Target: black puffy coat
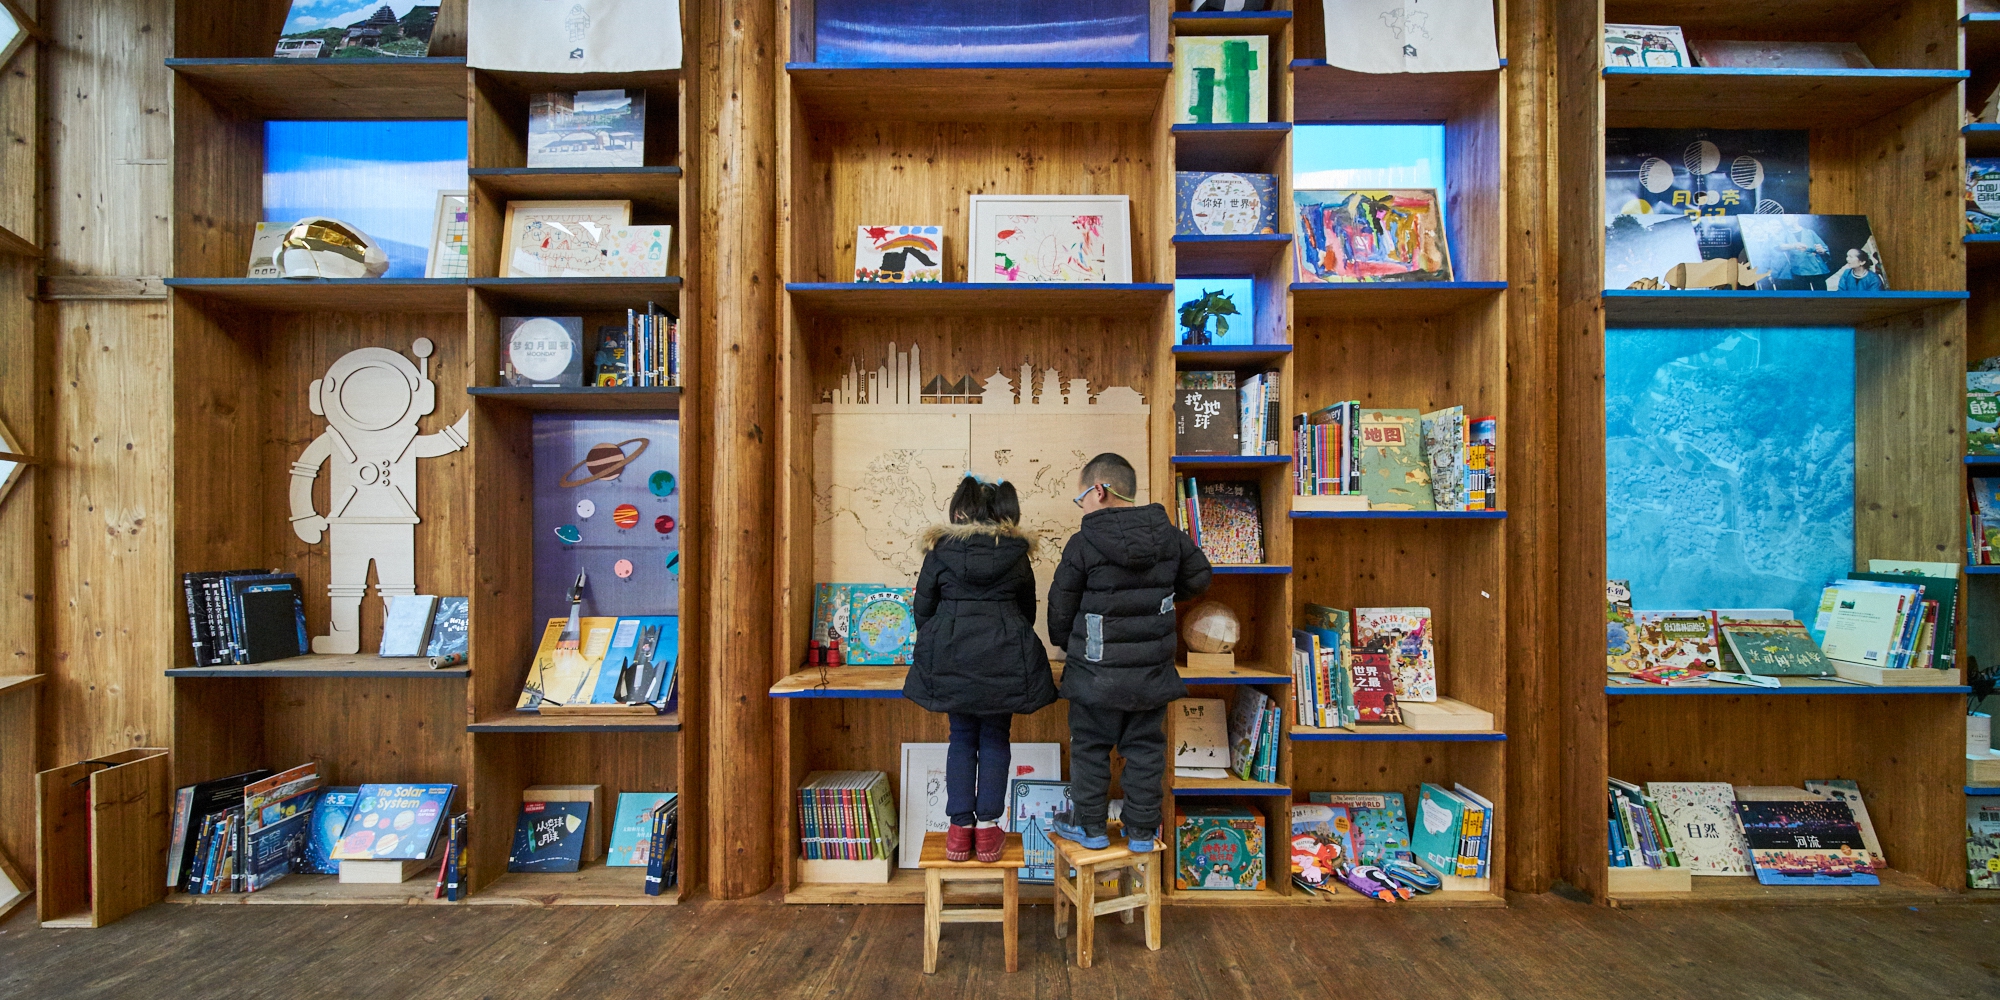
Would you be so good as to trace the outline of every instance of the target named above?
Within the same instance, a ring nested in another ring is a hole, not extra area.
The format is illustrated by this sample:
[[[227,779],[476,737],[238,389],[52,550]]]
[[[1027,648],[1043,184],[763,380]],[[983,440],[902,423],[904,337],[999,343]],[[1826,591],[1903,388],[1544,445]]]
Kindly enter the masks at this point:
[[[1036,607],[1036,588],[1030,560],[1031,540],[1013,524],[936,526],[925,534],[926,557],[912,597],[918,631],[913,662],[903,689],[905,696],[928,711],[982,714],[1030,714],[1054,702],[1057,697],[1047,652],[1032,627]]]
[[[1192,599],[1208,589],[1212,573],[1210,563],[1186,533],[1172,524],[1161,504],[1109,509],[1088,513],[1066,546],[1048,595],[1048,635],[1067,654],[1061,692],[1063,698],[1092,707],[1136,711],[1154,709],[1185,696],[1186,689],[1175,667],[1177,643],[1174,602]]]

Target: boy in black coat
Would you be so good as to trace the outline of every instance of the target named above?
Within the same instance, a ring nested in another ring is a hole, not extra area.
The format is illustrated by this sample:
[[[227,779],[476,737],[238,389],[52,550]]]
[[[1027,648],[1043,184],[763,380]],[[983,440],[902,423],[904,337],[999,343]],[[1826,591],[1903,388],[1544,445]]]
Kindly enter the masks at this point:
[[[1079,531],[1067,543],[1048,595],[1048,635],[1067,655],[1060,695],[1070,701],[1072,813],[1055,821],[1056,833],[1092,849],[1108,847],[1107,818],[1111,749],[1115,746],[1125,759],[1123,824],[1133,852],[1151,852],[1161,827],[1166,755],[1165,714],[1169,704],[1187,693],[1175,665],[1177,645],[1175,602],[1193,599],[1208,590],[1211,565],[1185,532],[1174,526],[1160,504],[1135,507],[1136,473],[1123,457],[1106,452],[1091,460],[1081,474],[1079,504],[1086,512]]]

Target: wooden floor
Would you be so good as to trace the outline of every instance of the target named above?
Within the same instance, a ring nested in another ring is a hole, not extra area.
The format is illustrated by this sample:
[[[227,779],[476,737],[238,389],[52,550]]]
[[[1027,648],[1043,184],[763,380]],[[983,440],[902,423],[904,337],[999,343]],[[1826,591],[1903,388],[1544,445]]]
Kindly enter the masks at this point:
[[[298,995],[441,1000],[499,997],[672,998],[688,997],[899,998],[910,997],[1177,998],[1363,996],[1560,1000],[1622,996],[1657,998],[1990,998],[2000,994],[2000,907],[1980,905],[1613,910],[1547,897],[1517,897],[1506,910],[1168,908],[1163,951],[1145,952],[1139,926],[1100,921],[1095,968],[1076,970],[1050,932],[1048,906],[1023,907],[1020,972],[1002,973],[1000,930],[989,925],[947,926],[937,975],[921,975],[922,911],[914,906],[786,906],[766,901],[657,908],[257,907],[155,906],[104,930],[47,931],[35,926],[31,905],[0,927],[0,997],[226,998]]]

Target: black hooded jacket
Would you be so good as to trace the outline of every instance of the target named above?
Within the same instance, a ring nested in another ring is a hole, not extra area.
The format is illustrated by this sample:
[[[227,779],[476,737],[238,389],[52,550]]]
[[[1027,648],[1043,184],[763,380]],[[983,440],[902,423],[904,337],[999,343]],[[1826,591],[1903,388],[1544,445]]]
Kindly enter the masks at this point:
[[[1057,696],[1046,649],[1031,627],[1036,609],[1036,588],[1030,560],[1031,539],[1012,524],[935,526],[925,534],[926,556],[913,594],[913,610],[918,629],[913,662],[903,689],[905,696],[928,711],[980,714],[1030,714],[1054,702]]]
[[[1048,594],[1048,632],[1051,642],[1065,649],[1067,655],[1061,691],[1063,698],[1092,707],[1136,711],[1158,708],[1186,694],[1175,666],[1177,644],[1174,602],[1192,599],[1208,590],[1212,566],[1186,533],[1173,525],[1161,505],[1103,509],[1084,516],[1079,532],[1069,539]]]

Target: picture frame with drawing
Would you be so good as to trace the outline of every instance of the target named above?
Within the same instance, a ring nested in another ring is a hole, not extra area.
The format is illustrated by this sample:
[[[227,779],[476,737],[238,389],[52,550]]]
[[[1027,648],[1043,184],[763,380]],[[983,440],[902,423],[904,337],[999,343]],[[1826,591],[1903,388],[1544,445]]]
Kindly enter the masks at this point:
[[[440,190],[437,196],[431,240],[424,274],[425,278],[469,278],[469,193],[464,190]]]
[[[507,202],[504,219],[501,270],[504,277],[586,277],[607,276],[598,248],[616,230],[629,228],[632,202],[625,200],[539,200]]]
[[[976,283],[1132,283],[1131,206],[1127,195],[974,195],[970,197],[970,250],[967,257],[968,281]]]

